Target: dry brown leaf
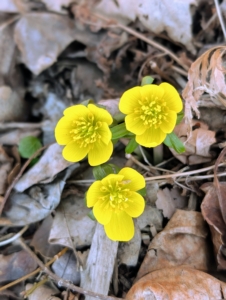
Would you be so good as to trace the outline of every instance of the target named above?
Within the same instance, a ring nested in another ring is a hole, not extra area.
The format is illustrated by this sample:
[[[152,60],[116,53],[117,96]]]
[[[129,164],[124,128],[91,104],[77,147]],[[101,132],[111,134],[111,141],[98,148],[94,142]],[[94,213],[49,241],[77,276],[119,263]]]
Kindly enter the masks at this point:
[[[163,216],[169,219],[170,219],[175,212],[177,208],[181,209],[185,207],[187,204],[187,200],[186,202],[187,197],[181,196],[178,188],[174,188],[170,190],[167,188],[162,189],[164,190],[160,189],[158,190],[157,195],[156,207],[161,210],[163,211]]]
[[[49,11],[54,11],[58,13],[67,13],[67,10],[64,8],[66,8],[73,2],[75,1],[73,0],[41,0],[46,6],[47,7]]]
[[[37,266],[37,262],[24,250],[22,250],[9,255],[0,255],[0,271],[1,269],[0,276],[0,282],[12,281],[22,277],[31,272],[35,270]]]
[[[202,300],[207,299],[212,300],[225,299],[226,295],[226,283],[222,282],[208,274],[201,271],[184,266],[177,267],[169,267],[154,271],[140,279],[139,281],[135,283],[129,291],[126,297],[127,300],[148,300],[154,299],[190,300]]]
[[[224,60],[226,50],[225,46],[218,46],[207,51],[199,57],[196,61],[192,63],[188,73],[188,82],[182,94],[185,101],[185,117],[191,128],[192,112],[193,109],[198,117],[201,117],[198,109],[200,99],[204,92],[208,94],[210,97],[209,101],[215,104],[215,106],[220,107],[224,109],[226,108],[226,91],[225,76],[226,70]]]
[[[187,123],[183,122],[176,126],[174,131],[176,134],[184,143],[186,151],[179,155],[174,149],[170,148],[170,149],[174,156],[178,159],[183,163],[189,165],[198,164],[211,161],[212,158],[209,152],[210,146],[216,142],[215,133],[214,131],[208,130],[208,126],[202,122],[198,122],[194,120],[190,123],[194,126],[198,127],[191,132],[189,137],[187,139]]]
[[[226,214],[226,203],[225,199],[226,191],[226,182],[219,182],[220,189],[219,193],[220,192],[223,198],[223,208],[219,203],[218,197],[216,192],[216,188],[213,183],[205,183],[200,187],[206,194],[201,205],[202,214],[204,218],[210,226],[215,255],[218,264],[218,268],[221,269],[226,270],[226,261],[225,257],[226,249],[226,227],[225,222],[222,216]]]
[[[0,194],[2,195],[5,193],[6,189],[8,186],[8,176],[12,169],[13,163],[13,158],[8,155],[4,149],[5,148],[0,147],[0,176],[1,180],[0,183]]]
[[[202,216],[200,212],[177,210],[168,223],[164,230],[157,234],[151,242],[149,246],[148,251],[137,275],[138,279],[149,273],[159,269],[163,269],[167,267],[182,265],[188,265],[200,270],[208,270],[209,254],[209,249],[207,245],[206,238],[208,233],[207,228]]]

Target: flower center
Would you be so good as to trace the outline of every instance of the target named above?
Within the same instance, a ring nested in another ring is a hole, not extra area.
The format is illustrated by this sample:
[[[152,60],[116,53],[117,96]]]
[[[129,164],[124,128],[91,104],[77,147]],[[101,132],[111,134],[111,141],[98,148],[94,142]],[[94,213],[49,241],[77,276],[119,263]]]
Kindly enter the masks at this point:
[[[116,212],[119,211],[123,211],[129,206],[128,202],[130,194],[130,190],[125,186],[126,182],[121,181],[117,181],[113,182],[109,181],[107,185],[103,185],[100,189],[103,194],[104,194],[103,199],[104,200],[108,200],[110,205],[110,208]]]
[[[88,147],[92,148],[94,143],[98,140],[101,139],[101,136],[99,132],[98,132],[101,126],[102,126],[102,122],[98,121],[95,121],[94,115],[90,113],[88,116],[84,117],[80,117],[77,119],[73,121],[73,125],[74,129],[73,128],[70,132],[72,139],[78,143],[80,147],[84,147],[84,148]]]
[[[163,120],[164,122],[167,118],[168,113],[167,111],[166,102],[160,100],[159,97],[152,95],[154,96],[148,97],[150,98],[146,97],[145,98],[139,101],[140,106],[135,112],[138,116],[143,122],[144,125],[149,127],[153,126],[157,129],[161,124]]]

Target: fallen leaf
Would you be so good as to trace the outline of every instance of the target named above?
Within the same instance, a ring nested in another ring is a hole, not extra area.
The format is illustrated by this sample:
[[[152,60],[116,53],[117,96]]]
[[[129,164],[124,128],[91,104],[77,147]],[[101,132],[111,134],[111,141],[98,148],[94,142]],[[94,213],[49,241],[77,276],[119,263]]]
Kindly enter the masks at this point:
[[[30,283],[26,285],[26,289],[27,293],[30,289],[32,291],[30,295],[28,297],[29,300],[41,300],[39,299],[46,300],[58,300],[62,299],[53,295],[57,294],[56,295],[60,292],[52,282],[50,282],[37,286],[34,284],[30,284]]]
[[[215,131],[209,130],[207,125],[202,122],[194,120],[190,123],[194,126],[198,127],[190,132],[190,133],[187,139],[188,132],[188,128],[186,122],[182,122],[174,128],[174,132],[184,143],[186,151],[179,155],[174,149],[170,148],[170,150],[176,158],[180,160],[182,163],[190,165],[198,164],[211,161],[212,157],[209,152],[210,146],[216,142],[215,134],[216,135]]]
[[[131,288],[126,296],[126,299],[129,300],[170,299],[177,300],[194,300],[212,299],[210,300],[224,299],[226,296],[226,283],[219,280],[204,272],[185,266],[179,266],[177,267],[166,267],[162,269],[152,272],[142,278],[137,282]]]
[[[218,198],[215,185],[212,183],[205,183],[199,188],[206,193],[201,205],[201,210],[204,218],[210,226],[215,255],[218,265],[218,269],[226,270],[226,261],[225,257],[226,245],[226,228],[224,219],[221,215],[225,215],[226,207],[221,207]],[[219,182],[220,192],[223,198],[223,205],[226,205],[224,200],[226,192],[226,182]]]
[[[210,253],[206,239],[208,232],[207,227],[200,212],[177,210],[163,230],[155,236],[148,247],[148,251],[144,259],[137,275],[137,280],[145,275],[158,269],[163,269],[169,267],[181,265],[188,265],[200,270],[208,270],[209,257]]]
[[[56,176],[59,173],[70,166],[74,168],[78,168],[79,164],[74,164],[67,161],[62,157],[62,147],[56,143],[48,147],[48,148],[41,157],[39,161],[21,177],[17,183],[15,184],[14,189],[19,192],[22,192],[32,186],[38,183],[48,183],[52,181]]]
[[[70,248],[81,246],[90,245],[92,240],[96,222],[92,220],[87,216],[90,210],[86,207],[84,199],[74,195],[71,196],[69,196],[61,202],[56,211],[55,217],[52,226],[49,237],[49,242],[54,244],[58,244],[66,246]],[[73,246],[71,241],[71,240],[73,241]]]
[[[55,14],[45,13],[28,13],[30,14],[23,15],[16,25],[14,35],[15,41],[22,55],[22,60],[33,73],[37,75],[50,66],[56,61],[58,56],[70,43],[76,39],[75,31],[75,26],[73,22],[69,17]]]
[[[0,276],[0,280],[1,284],[3,282],[12,281],[23,277],[36,269],[37,265],[36,261],[24,250],[22,250],[9,255],[0,255],[0,267],[1,271]]]

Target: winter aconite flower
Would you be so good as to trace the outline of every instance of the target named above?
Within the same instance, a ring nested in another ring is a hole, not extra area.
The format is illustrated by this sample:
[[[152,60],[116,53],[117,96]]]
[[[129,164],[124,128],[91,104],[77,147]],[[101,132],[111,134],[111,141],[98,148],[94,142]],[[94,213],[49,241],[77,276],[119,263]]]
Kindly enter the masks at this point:
[[[134,226],[132,218],[141,215],[144,209],[145,203],[143,198],[137,191],[145,187],[145,181],[142,175],[133,169],[129,168],[124,168],[117,174],[111,174],[100,180],[93,183],[90,187],[87,193],[87,207],[93,207],[93,213],[98,222],[104,225],[105,231],[109,238],[116,241],[129,241],[134,235]]]
[[[159,86],[152,84],[134,87],[126,91],[122,96],[119,103],[119,108],[122,113],[126,114],[125,121],[127,130],[135,134],[137,143],[146,147],[154,147],[162,143],[166,137],[167,134],[172,132],[176,124],[177,115],[182,109],[182,102],[178,93],[174,87],[167,83],[161,83]]]
[[[77,162],[88,156],[88,161],[91,166],[95,166],[106,162],[110,157],[113,151],[113,145],[111,141],[112,135],[109,126],[113,121],[112,117],[105,109],[97,107],[93,104],[89,104],[88,107],[81,105],[75,105],[68,108],[64,111],[64,116],[59,121],[55,129],[55,135],[57,143],[61,145],[66,145],[63,150],[62,154],[65,159],[71,162]]]

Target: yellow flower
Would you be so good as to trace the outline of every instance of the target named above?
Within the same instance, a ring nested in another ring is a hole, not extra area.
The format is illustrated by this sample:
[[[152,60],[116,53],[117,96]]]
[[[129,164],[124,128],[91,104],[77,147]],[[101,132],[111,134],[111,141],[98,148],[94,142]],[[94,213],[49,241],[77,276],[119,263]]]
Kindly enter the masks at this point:
[[[121,97],[119,104],[119,108],[122,113],[126,114],[125,121],[127,130],[135,134],[137,143],[146,147],[154,147],[162,143],[166,137],[167,134],[172,132],[176,124],[177,115],[182,109],[182,102],[178,93],[174,87],[167,83],[162,83],[158,86],[153,84],[135,87],[128,90]]]
[[[115,241],[129,241],[134,235],[134,224],[132,218],[141,215],[144,210],[145,203],[143,197],[135,191],[137,191],[145,187],[145,181],[142,175],[133,169],[126,167],[121,170],[118,174],[111,174],[100,180],[93,183],[90,187],[87,193],[87,207],[93,207],[93,213],[98,222],[104,225],[105,231],[109,238]]]
[[[112,135],[108,125],[110,125],[113,121],[112,117],[105,109],[99,108],[93,104],[89,104],[88,107],[81,105],[75,105],[68,108],[64,111],[64,115],[57,124],[55,130],[55,137],[58,144],[62,145],[66,145],[63,150],[62,154],[65,159],[71,162],[77,162],[83,159],[88,153],[88,160],[90,165],[93,166],[99,165],[109,160],[113,151],[113,145],[111,141]]]

